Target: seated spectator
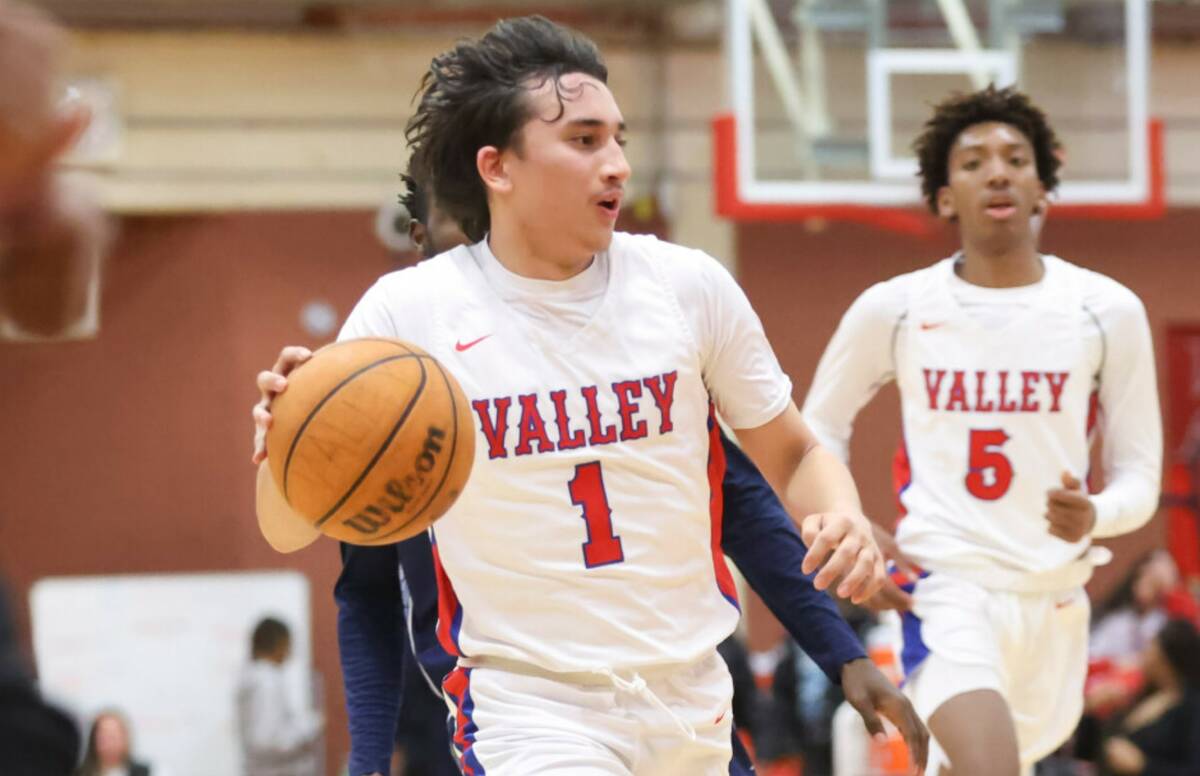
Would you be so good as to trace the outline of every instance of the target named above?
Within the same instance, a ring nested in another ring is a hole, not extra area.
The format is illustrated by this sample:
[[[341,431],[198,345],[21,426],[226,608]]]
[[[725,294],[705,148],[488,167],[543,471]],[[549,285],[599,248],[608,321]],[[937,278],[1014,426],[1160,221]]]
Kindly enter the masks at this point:
[[[1103,743],[1103,772],[1117,776],[1195,776],[1200,773],[1200,634],[1190,620],[1171,620],[1161,631],[1146,651],[1143,660],[1143,671],[1147,685],[1147,692],[1112,728],[1114,734]]]
[[[1178,570],[1169,553],[1164,550],[1155,550],[1137,563],[1127,578],[1097,615],[1090,639],[1089,652],[1093,660],[1108,660],[1118,663],[1135,662],[1169,618],[1166,607],[1167,598],[1180,584]]]
[[[101,712],[96,716],[89,733],[84,759],[76,772],[76,776],[150,776],[152,772],[148,765],[135,761],[131,754],[131,739],[128,723],[123,715],[112,709]]]
[[[1181,618],[1200,624],[1200,607],[1183,584],[1172,556],[1165,550],[1155,550],[1137,563],[1126,579],[1097,615],[1090,640],[1090,662],[1085,694],[1085,711],[1088,716],[1103,720],[1129,705],[1142,688],[1141,655],[1168,619]]]

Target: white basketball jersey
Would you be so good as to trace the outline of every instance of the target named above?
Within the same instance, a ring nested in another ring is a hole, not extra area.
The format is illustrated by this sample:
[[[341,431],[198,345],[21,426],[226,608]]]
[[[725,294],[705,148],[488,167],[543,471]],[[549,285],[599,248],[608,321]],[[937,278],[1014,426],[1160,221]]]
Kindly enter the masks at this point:
[[[900,497],[908,513],[897,528],[900,549],[926,568],[959,574],[989,586],[1009,588],[1055,586],[1061,572],[1085,552],[1089,540],[1071,544],[1047,534],[1047,491],[1060,487],[1063,471],[1085,480],[1089,462],[1089,409],[1098,365],[1085,351],[1085,327],[1090,324],[1082,306],[1083,271],[1047,255],[1042,289],[1023,312],[999,324],[982,323],[962,308],[952,293],[953,258],[912,274],[908,287],[907,313],[896,341],[896,378],[900,391],[905,442],[912,478]]]
[[[440,580],[440,638],[455,654],[513,659],[556,671],[625,668],[690,661],[712,650],[737,624],[736,594],[719,548],[721,456],[700,349],[684,308],[708,303],[703,298],[681,299],[663,264],[680,261],[683,249],[651,239],[617,234],[608,255],[609,278],[603,299],[587,324],[568,335],[533,326],[499,298],[479,266],[481,245],[456,249],[401,273],[410,309],[391,312],[407,319],[393,327],[366,310],[355,313],[367,326],[348,326],[351,335],[401,336],[430,351],[457,378],[469,400],[476,429],[476,458],[471,477],[457,503],[433,528]],[[763,396],[743,399],[768,420],[790,401],[790,386],[770,356],[777,377]]]

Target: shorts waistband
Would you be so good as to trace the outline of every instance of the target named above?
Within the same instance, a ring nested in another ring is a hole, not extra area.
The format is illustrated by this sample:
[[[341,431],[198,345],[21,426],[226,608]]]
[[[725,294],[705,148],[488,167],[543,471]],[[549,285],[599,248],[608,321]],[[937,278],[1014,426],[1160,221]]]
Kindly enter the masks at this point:
[[[992,566],[984,567],[947,567],[945,573],[964,579],[989,589],[1020,593],[1053,593],[1071,589],[1084,585],[1091,577],[1095,567],[1105,565],[1113,558],[1112,552],[1104,547],[1091,546],[1075,560],[1059,568],[1043,572],[1032,572],[1016,570],[998,569]]]
[[[587,686],[612,687],[621,692],[636,696],[651,704],[672,719],[682,734],[694,741],[698,738],[694,727],[672,710],[646,683],[646,676],[653,678],[667,675],[687,666],[685,665],[671,665],[626,672],[631,678],[624,678],[611,668],[605,667],[576,672],[554,672],[535,665],[511,659],[492,657],[461,657],[458,662],[460,666],[467,668],[489,668],[524,675]]]
[[[641,667],[634,669],[614,669],[607,667],[599,667],[595,669],[575,671],[559,671],[551,670],[535,664],[515,659],[492,656],[464,656],[458,658],[458,665],[467,668],[485,668],[505,671],[517,674],[588,686],[612,686],[609,674],[627,674],[642,677],[649,680],[661,678],[695,665],[705,658],[687,663],[675,663]]]

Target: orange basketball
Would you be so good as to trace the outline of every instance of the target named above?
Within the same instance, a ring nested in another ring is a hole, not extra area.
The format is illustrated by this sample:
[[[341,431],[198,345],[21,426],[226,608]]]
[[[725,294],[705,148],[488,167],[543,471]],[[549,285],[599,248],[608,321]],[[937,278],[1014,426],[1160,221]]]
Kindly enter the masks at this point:
[[[456,380],[429,354],[413,345],[390,339],[358,339],[328,345],[289,375],[287,388],[272,404],[273,423],[267,435],[268,462],[276,485],[291,508],[327,536],[355,544],[387,544],[408,538],[427,528],[450,508],[467,482],[474,456],[474,432],[467,400]]]

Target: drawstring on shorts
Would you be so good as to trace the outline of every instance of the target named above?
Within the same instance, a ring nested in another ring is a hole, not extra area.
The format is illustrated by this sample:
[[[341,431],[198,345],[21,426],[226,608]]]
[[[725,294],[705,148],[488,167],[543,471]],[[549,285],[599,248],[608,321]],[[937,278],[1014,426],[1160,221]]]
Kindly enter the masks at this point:
[[[609,680],[619,691],[623,691],[641,698],[669,716],[684,734],[693,742],[697,740],[697,735],[694,727],[677,714],[650,689],[645,681],[638,673],[634,672],[632,681],[624,679],[608,668],[593,669],[593,673],[603,676]]]

